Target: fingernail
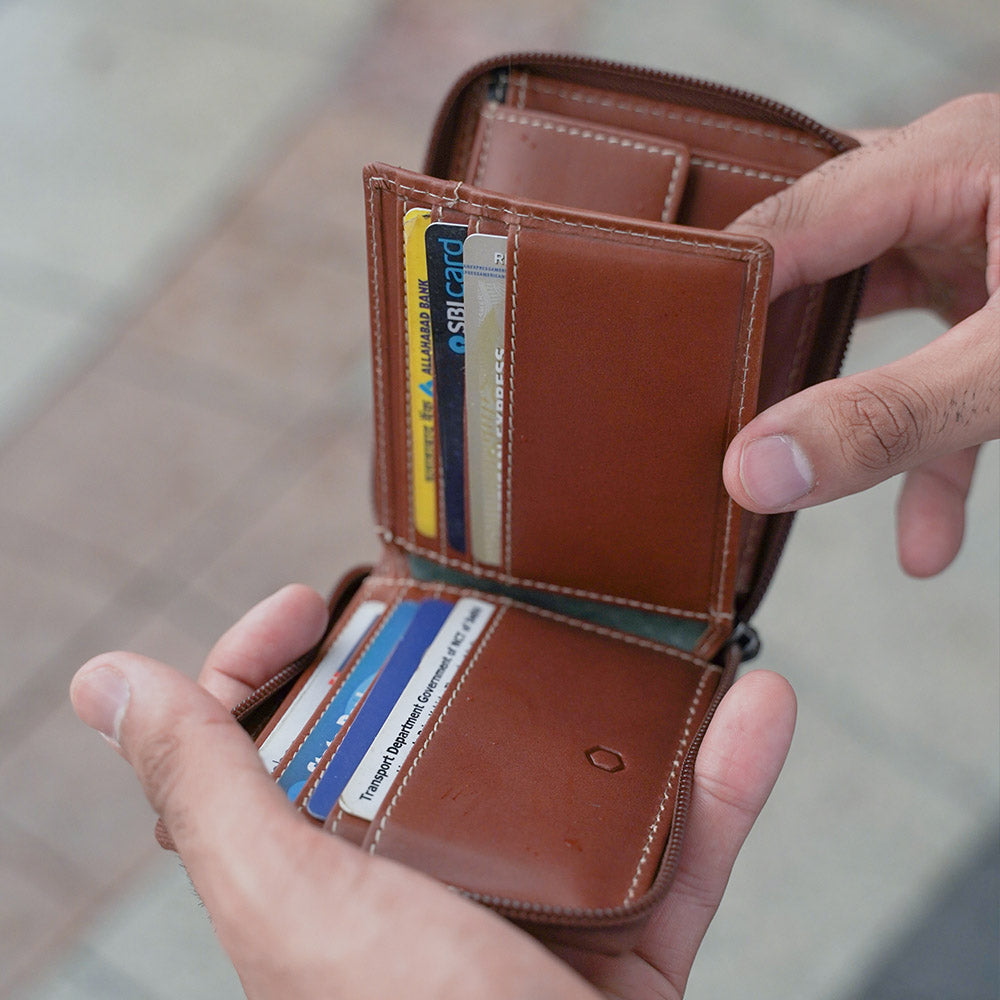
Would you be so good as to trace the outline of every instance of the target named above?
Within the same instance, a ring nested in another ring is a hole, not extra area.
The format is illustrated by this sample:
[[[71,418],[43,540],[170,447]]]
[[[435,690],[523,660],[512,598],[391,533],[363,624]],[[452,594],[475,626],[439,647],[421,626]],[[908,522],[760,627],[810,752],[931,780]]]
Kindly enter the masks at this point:
[[[129,702],[130,692],[127,680],[118,669],[108,666],[101,666],[77,675],[72,686],[72,699],[74,708],[79,718],[87,725],[97,730],[117,747],[120,743],[120,727]]]
[[[767,510],[782,510],[811,491],[816,481],[811,464],[794,439],[785,435],[774,435],[752,441],[743,450],[740,462],[740,478],[745,489],[758,506]]]

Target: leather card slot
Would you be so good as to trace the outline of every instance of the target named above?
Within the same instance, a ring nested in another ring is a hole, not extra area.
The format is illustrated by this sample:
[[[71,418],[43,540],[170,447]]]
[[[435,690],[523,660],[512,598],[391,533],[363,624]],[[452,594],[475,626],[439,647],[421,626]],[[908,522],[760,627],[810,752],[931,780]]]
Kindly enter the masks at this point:
[[[690,157],[685,145],[654,136],[560,115],[512,108],[492,102],[482,108],[465,177],[474,186],[518,196],[533,201],[586,209],[630,218],[674,222],[683,195]]]
[[[537,205],[377,165],[367,172],[372,230],[379,240],[372,259],[377,432],[376,491],[388,513],[386,540],[411,552],[476,576],[703,621],[723,635],[731,612],[738,513],[722,487],[721,466],[726,443],[754,410],[770,268],[770,248],[754,240]],[[437,218],[509,234],[502,558],[500,568],[480,565],[414,535],[409,512],[406,456],[397,443],[406,438],[405,409],[397,402],[405,377],[402,313],[401,221],[407,206],[429,207]]]
[[[645,644],[630,644],[525,609],[509,607],[495,620],[462,670],[369,829],[363,844],[368,850],[415,866],[488,902],[523,901],[535,910],[569,913],[638,905],[656,876],[670,831],[685,758],[719,683],[719,669]]]
[[[755,408],[757,358],[766,285],[761,260],[734,255],[722,244],[662,240],[653,235],[613,240],[571,227],[543,230],[519,224],[510,239],[509,298],[507,546],[509,574],[515,579],[544,580],[572,594],[602,592],[642,608],[682,616],[721,617],[731,605],[731,564],[738,515],[721,482],[721,465],[727,443]]]
[[[815,135],[776,124],[750,120],[692,105],[604,91],[600,89],[529,73],[513,74],[506,101],[514,108],[568,115],[592,122],[670,138],[705,156],[714,155],[749,163],[781,173],[801,174],[819,165],[833,154],[833,150]]]

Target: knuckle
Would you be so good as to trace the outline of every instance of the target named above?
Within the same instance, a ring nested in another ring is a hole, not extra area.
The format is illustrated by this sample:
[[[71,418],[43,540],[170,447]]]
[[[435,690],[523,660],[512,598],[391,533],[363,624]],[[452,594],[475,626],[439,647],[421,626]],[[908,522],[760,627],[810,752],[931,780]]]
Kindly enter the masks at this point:
[[[867,381],[857,380],[846,384],[833,405],[830,418],[835,427],[840,428],[840,443],[845,462],[869,471],[880,472],[898,465],[921,450],[924,443],[928,417],[933,408],[931,400],[917,390],[889,379]]]

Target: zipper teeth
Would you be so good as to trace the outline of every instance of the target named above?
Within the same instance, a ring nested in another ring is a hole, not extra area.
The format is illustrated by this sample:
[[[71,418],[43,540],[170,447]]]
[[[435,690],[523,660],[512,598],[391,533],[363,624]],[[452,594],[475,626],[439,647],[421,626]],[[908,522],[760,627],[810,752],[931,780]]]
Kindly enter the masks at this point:
[[[806,131],[822,139],[838,152],[846,152],[854,144],[838,133],[789,106],[746,90],[694,77],[661,71],[594,57],[565,55],[539,52],[520,52],[485,60],[470,68],[455,84],[443,103],[432,130],[427,159],[427,167],[436,155],[440,136],[448,119],[452,115],[457,100],[471,82],[486,73],[505,68],[511,70],[520,64],[529,64],[541,68],[552,66],[563,68],[594,69],[641,81],[650,81],[716,95],[757,110],[764,110],[783,119],[787,125]]]

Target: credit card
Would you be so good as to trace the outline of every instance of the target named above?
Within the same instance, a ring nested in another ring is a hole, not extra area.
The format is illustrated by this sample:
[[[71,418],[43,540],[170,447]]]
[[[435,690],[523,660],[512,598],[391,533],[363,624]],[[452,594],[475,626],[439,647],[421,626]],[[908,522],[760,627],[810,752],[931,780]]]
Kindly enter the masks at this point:
[[[272,773],[325,697],[339,672],[374,624],[386,609],[386,605],[378,601],[365,601],[357,608],[259,748],[259,754],[268,771]]]
[[[359,659],[327,706],[311,731],[278,779],[279,786],[283,788],[291,800],[295,800],[326,750],[336,737],[352,711],[364,696],[382,665],[386,662],[412,621],[419,607],[419,602],[405,601],[399,604],[384,622],[372,642]]]
[[[427,537],[436,537],[437,526],[436,448],[433,361],[433,348],[425,237],[431,216],[427,209],[414,208],[405,213],[403,226],[409,380],[412,495],[414,526],[419,533]]]
[[[503,480],[502,453],[504,423],[505,319],[507,239],[502,235],[470,234],[465,241],[463,262],[466,312],[466,381],[465,385],[471,551],[475,560],[492,565],[500,564],[502,489]]]
[[[466,552],[464,443],[465,325],[464,313],[463,246],[468,226],[447,223],[434,223],[427,227],[425,237],[433,345],[434,375],[440,455],[443,467],[445,520],[447,541],[452,548],[462,553]]]
[[[314,787],[306,803],[306,809],[314,818],[325,820],[336,804],[346,784],[367,752],[368,748],[393,708],[424,654],[452,610],[452,603],[440,600],[428,600],[420,604],[413,620],[376,679],[323,774]]]
[[[422,658],[417,668],[341,794],[338,804],[348,813],[366,820],[372,820],[448,687],[493,614],[494,606],[482,600],[464,597],[458,601]]]

